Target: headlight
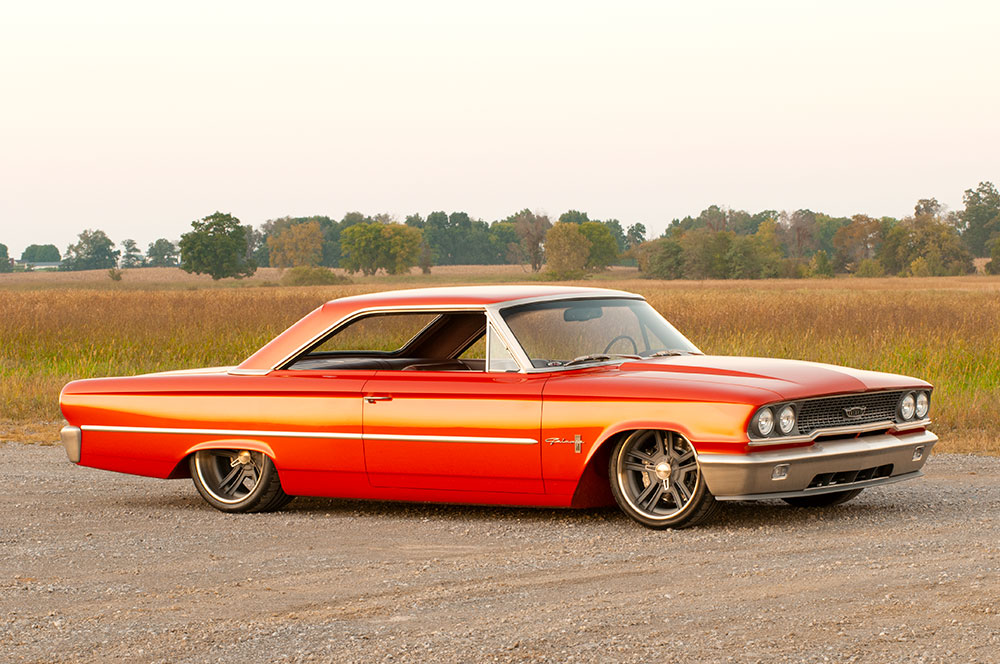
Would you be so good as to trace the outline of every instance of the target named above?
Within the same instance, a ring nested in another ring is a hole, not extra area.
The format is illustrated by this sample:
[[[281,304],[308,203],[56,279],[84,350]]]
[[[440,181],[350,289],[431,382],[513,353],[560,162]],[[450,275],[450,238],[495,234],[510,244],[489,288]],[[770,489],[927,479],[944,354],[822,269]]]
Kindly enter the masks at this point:
[[[911,420],[914,415],[916,407],[914,393],[907,393],[902,400],[900,404],[900,414],[903,420]]]
[[[761,436],[766,437],[772,433],[774,426],[774,416],[772,410],[766,407],[758,411],[754,419],[755,425],[758,432]]]
[[[780,410],[778,418],[778,427],[781,434],[786,435],[790,434],[794,429],[796,421],[795,418],[795,409],[790,405],[786,405]]]
[[[918,392],[915,402],[915,414],[918,419],[923,419],[928,414],[929,408],[929,396],[927,392]]]

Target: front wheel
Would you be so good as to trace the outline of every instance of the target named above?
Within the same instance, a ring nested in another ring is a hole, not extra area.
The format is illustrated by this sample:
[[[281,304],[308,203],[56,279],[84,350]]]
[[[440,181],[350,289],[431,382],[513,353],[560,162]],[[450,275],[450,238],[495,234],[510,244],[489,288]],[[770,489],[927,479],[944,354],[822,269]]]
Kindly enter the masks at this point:
[[[249,450],[223,449],[198,450],[189,460],[191,476],[197,490],[208,503],[217,509],[227,512],[261,512],[279,509],[293,499],[282,490],[277,471],[269,457],[263,453]]]
[[[862,489],[856,489],[843,491],[826,493],[809,496],[803,496],[784,498],[785,502],[796,507],[827,507],[842,504],[854,498],[862,492]]]
[[[693,446],[680,434],[668,431],[642,430],[631,434],[616,445],[610,458],[609,475],[612,492],[618,504],[625,514],[646,527],[657,529],[690,527],[705,520],[716,511],[718,504],[706,485]]]

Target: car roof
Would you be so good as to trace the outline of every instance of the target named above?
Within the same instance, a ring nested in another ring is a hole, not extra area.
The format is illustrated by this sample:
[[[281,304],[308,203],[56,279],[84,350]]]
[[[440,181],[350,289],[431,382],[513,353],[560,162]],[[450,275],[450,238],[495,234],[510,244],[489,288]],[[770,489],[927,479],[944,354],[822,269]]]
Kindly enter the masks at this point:
[[[589,297],[622,297],[637,298],[636,294],[618,290],[582,287],[546,285],[492,285],[490,286],[466,286],[423,288],[377,292],[340,298],[329,302],[323,306],[340,308],[346,305],[358,308],[417,305],[460,305],[483,306],[536,298]]]

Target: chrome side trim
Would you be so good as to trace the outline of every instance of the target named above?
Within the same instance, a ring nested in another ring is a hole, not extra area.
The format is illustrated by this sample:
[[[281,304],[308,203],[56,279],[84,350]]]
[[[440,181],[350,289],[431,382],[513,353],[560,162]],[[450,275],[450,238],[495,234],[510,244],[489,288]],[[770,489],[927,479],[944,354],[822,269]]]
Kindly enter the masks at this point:
[[[781,437],[781,436],[765,439],[753,439],[749,441],[748,446],[772,446],[805,442],[810,442],[821,436],[836,435],[845,435],[863,433],[885,429],[896,431],[907,431],[919,428],[925,428],[932,423],[930,419],[900,423],[888,420],[860,425],[836,427],[815,430],[807,435]]]
[[[78,427],[67,425],[62,428],[60,432],[60,439],[66,451],[68,459],[74,463],[79,463],[81,458],[82,444],[82,430]]]
[[[361,433],[354,434],[319,432],[306,432],[259,430],[217,429],[183,428],[143,427],[137,427],[102,425],[83,425],[82,429],[86,431],[95,431],[133,433],[164,434],[197,435],[242,436],[263,436],[293,438],[310,438],[356,440],[362,440]]]
[[[272,370],[266,369],[247,369],[233,368],[226,372],[228,375],[245,376],[263,376],[268,374]]]
[[[363,434],[364,440],[403,441],[432,442],[482,443],[493,444],[533,445],[538,443],[537,439],[527,438],[480,437],[450,436],[443,436],[379,434]]]
[[[343,433],[224,429],[175,428],[153,427],[136,427],[101,425],[83,425],[82,430],[127,433],[198,435],[211,435],[245,437],[252,436],[294,438],[307,438],[349,440],[386,440],[428,442],[444,442],[529,445],[539,443],[536,439],[530,438],[443,436],[435,436],[396,434],[353,434]]]

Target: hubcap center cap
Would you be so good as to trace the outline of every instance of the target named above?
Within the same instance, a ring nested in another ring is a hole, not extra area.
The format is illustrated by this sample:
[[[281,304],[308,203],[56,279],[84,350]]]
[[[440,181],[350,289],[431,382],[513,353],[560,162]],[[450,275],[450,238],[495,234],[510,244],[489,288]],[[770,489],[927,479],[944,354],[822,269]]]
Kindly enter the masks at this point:
[[[665,461],[663,461],[655,465],[654,472],[658,479],[663,480],[669,479],[671,471],[671,467],[669,463]]]

